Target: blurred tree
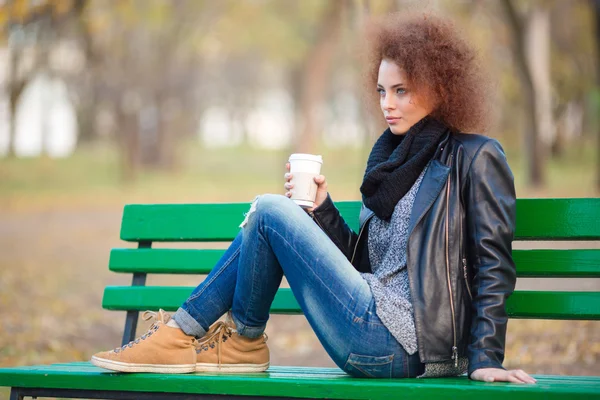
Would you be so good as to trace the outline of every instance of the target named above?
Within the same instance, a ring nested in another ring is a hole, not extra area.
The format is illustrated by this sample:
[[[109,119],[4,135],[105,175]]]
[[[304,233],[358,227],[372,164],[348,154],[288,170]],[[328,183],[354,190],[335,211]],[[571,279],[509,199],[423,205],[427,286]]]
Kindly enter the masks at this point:
[[[316,150],[319,133],[322,129],[319,119],[319,112],[324,105],[328,87],[327,83],[332,71],[334,57],[338,44],[344,13],[347,9],[349,0],[332,0],[327,3],[328,7],[321,16],[315,36],[299,75],[299,109],[301,128],[294,144],[294,151],[305,153],[311,153]]]
[[[595,114],[597,122],[595,126],[597,130],[597,176],[596,180],[597,190],[600,191],[600,123],[598,123],[600,114],[598,97],[600,97],[598,94],[600,91],[600,0],[590,0],[595,19],[596,48],[596,69],[597,67],[596,76],[597,81],[595,91]]]
[[[34,2],[23,0],[9,0],[0,6],[0,22],[4,28],[0,37],[4,41],[8,41],[9,51],[8,75],[6,80],[4,89],[9,100],[9,121],[8,152],[9,157],[14,155],[15,118],[17,104],[24,89],[34,76],[41,71],[52,73],[49,63],[49,53],[52,46],[64,32],[63,28],[69,21],[76,20],[81,13],[85,0],[42,0]]]
[[[596,41],[593,32],[594,19],[589,0],[576,0],[574,1],[555,1],[550,11],[550,37],[552,46],[551,61],[553,96],[553,104],[555,120],[555,132],[554,139],[551,145],[551,156],[556,157],[561,156],[569,145],[576,139],[585,138],[585,115],[584,110],[588,101],[591,88],[595,86],[594,74],[595,62],[594,58]]]
[[[534,24],[533,19],[537,13],[538,4],[532,4],[532,10],[528,17],[522,17],[516,8],[513,0],[502,0],[501,4],[504,9],[509,29],[512,36],[512,50],[515,61],[515,65],[521,84],[521,89],[524,96],[525,108],[524,118],[526,127],[524,131],[525,145],[525,152],[528,164],[528,180],[530,185],[540,187],[545,183],[544,171],[545,147],[541,139],[541,133],[542,125],[541,116],[545,114],[545,110],[541,112],[541,107],[538,103],[546,100],[540,98],[540,86],[545,86],[547,82],[540,82],[536,85],[533,75],[534,71],[531,62],[532,58],[528,52],[536,47],[536,43],[526,43],[527,39],[543,38],[543,34],[532,36],[528,29],[537,29],[526,24]],[[543,29],[543,25],[538,25]]]
[[[117,132],[116,137],[122,151],[123,178],[128,181],[135,179],[139,169],[142,165],[169,169],[175,166],[177,142],[183,135],[188,134],[194,129],[195,113],[189,108],[194,102],[196,81],[200,64],[194,41],[198,38],[198,34],[211,25],[213,3],[201,1],[124,0],[119,2],[93,1],[87,9],[85,17],[91,29],[94,79],[98,84],[98,98],[103,107],[110,109],[116,117]]]
[[[222,18],[210,35],[222,48],[221,57],[244,59],[250,66],[258,62],[256,57],[262,58],[263,67],[278,66],[287,76],[288,88],[293,97],[296,112],[295,133],[293,143],[294,151],[313,152],[323,127],[320,117],[329,87],[333,61],[340,46],[340,34],[343,22],[350,0],[333,0],[325,2],[318,0],[307,0],[300,2],[289,0],[268,0],[261,2],[241,2],[234,0],[223,2]],[[265,78],[257,75],[256,80],[261,83]],[[251,107],[250,101],[241,109]],[[228,77],[227,81],[235,81],[235,78]],[[233,114],[240,113],[238,106]],[[236,87],[236,92],[244,88]],[[264,72],[265,68],[256,70]]]

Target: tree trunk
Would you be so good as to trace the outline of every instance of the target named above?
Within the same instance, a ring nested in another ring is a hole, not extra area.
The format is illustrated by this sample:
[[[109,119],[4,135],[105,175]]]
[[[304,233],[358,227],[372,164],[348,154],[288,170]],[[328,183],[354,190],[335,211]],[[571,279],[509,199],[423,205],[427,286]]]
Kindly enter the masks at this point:
[[[506,15],[509,29],[513,40],[512,50],[516,64],[516,68],[519,78],[525,101],[525,108],[524,112],[525,122],[525,145],[528,168],[528,180],[529,184],[535,187],[539,187],[543,185],[545,181],[543,170],[544,160],[544,148],[539,139],[539,131],[538,108],[536,105],[536,96],[535,87],[527,57],[525,48],[524,31],[522,22],[511,0],[502,0],[502,5]]]
[[[158,164],[162,169],[170,170],[173,168],[175,156],[175,135],[179,135],[178,127],[176,121],[174,121],[170,114],[166,109],[165,105],[166,101],[162,98],[158,98],[157,101],[158,106],[157,113],[158,122],[157,120],[158,136],[157,138]]]
[[[81,81],[75,83],[77,86],[77,93],[83,96],[75,102],[78,127],[77,143],[89,143],[96,139],[97,134],[96,129],[96,119],[98,111],[99,95],[99,85],[96,81],[98,75],[97,71],[98,67],[98,60],[95,54],[92,34],[88,28],[88,21],[85,14],[85,10],[88,0],[75,0],[72,5],[71,16],[73,29],[78,40],[85,60],[85,71],[81,73],[82,77]],[[61,28],[66,28],[66,26],[61,26]]]
[[[78,140],[79,143],[92,143],[96,137],[96,118],[98,111],[98,101],[97,90],[93,81],[88,87],[87,93],[88,97],[81,102],[77,110],[77,119],[79,127]]]
[[[598,94],[600,91],[600,0],[591,0],[591,3],[595,18],[596,26],[595,25],[596,43],[597,48],[596,59],[596,66],[597,70],[596,77],[597,81],[596,92],[596,103],[595,105],[598,109]],[[597,168],[596,187],[599,193],[600,191],[600,119],[598,116],[599,111],[597,108],[595,114],[597,119],[596,123],[597,135]]]
[[[8,143],[8,148],[7,157],[14,157],[15,153],[16,119],[16,111],[17,105],[26,83],[26,81],[18,78],[17,68],[20,54],[16,45],[10,51],[10,64],[8,81],[7,85],[8,89],[9,105],[9,114],[8,118],[9,122]]]
[[[138,173],[140,161],[140,148],[138,116],[136,113],[130,114],[126,113],[119,109],[117,112],[117,125],[120,131],[117,137],[121,154],[121,178],[123,182],[127,184],[135,181]]]
[[[378,137],[388,126],[381,111],[378,101],[378,97],[370,93],[365,93],[366,89],[364,85],[363,79],[357,79],[354,84],[352,90],[357,99],[362,99],[360,105],[359,115],[361,127],[363,133],[362,138],[361,148],[368,152],[371,148],[373,144],[373,139]],[[359,0],[352,3],[354,17],[351,41],[361,40],[357,35],[361,34],[363,30],[365,22],[371,14],[371,0]],[[402,11],[401,1],[397,1],[396,9],[392,11]],[[362,61],[357,57],[356,62]]]
[[[525,35],[527,59],[534,88],[535,102],[538,125],[538,135],[539,141],[538,145],[543,146],[545,155],[556,139],[553,118],[550,67],[550,16],[548,8],[534,6],[532,12],[528,15]]]
[[[328,86],[327,82],[330,72],[337,41],[341,30],[343,11],[347,0],[330,0],[328,10],[323,14],[315,44],[308,55],[300,81],[302,85],[300,89],[300,134],[296,136],[294,147],[296,152],[312,153],[316,149],[319,133],[321,129],[319,118],[319,111],[323,104]]]

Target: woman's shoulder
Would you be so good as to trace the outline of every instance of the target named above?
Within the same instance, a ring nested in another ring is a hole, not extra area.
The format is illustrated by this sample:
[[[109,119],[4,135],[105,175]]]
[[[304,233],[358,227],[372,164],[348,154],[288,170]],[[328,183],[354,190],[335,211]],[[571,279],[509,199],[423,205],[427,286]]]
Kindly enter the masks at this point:
[[[504,151],[499,141],[495,139],[482,134],[472,133],[466,133],[459,132],[451,134],[452,140],[455,142],[455,146],[460,146],[469,159],[471,159],[483,149],[490,150],[494,152],[498,151],[504,154]]]

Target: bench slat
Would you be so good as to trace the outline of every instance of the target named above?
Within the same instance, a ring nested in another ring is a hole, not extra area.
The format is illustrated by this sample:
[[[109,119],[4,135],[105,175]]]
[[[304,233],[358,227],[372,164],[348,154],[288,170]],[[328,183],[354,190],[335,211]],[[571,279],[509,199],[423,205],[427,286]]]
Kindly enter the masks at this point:
[[[153,205],[127,205],[124,209],[121,230],[121,239],[128,241],[150,240],[155,241],[231,241],[239,231],[238,227],[250,207],[250,203],[223,203],[221,204],[175,204]],[[516,240],[599,240],[600,236],[600,198],[584,198],[580,199],[517,199],[517,223]],[[357,230],[360,201],[339,201],[336,205],[352,229]]]
[[[143,272],[153,274],[208,274],[225,252],[225,250],[216,250],[204,249],[200,250],[188,249],[112,249],[110,254],[109,269],[114,272],[127,273]]]
[[[396,398],[400,392],[405,399],[449,399],[478,400],[483,397],[487,400],[503,400],[508,397],[512,400],[547,399],[600,399],[600,377],[533,376],[538,380],[536,385],[512,385],[500,383],[488,383],[469,380],[466,376],[440,379],[355,379],[336,368],[292,367],[271,366],[266,372],[253,374],[210,374],[206,373],[162,375],[158,374],[133,374],[113,373],[86,363],[80,365],[62,366],[49,365],[0,369],[0,385],[28,388],[36,388],[131,391],[136,392],[162,392],[238,396],[253,395],[282,397],[282,395],[294,397],[348,399]]]
[[[509,297],[506,303],[506,309],[509,317],[513,318],[534,319],[588,320],[600,320],[600,292],[533,291],[515,291],[513,295]]]
[[[176,311],[181,304],[188,298],[194,288],[192,287],[172,287],[150,286],[141,287],[121,286],[107,286],[104,291],[102,306],[106,309],[113,310],[157,310],[161,308],[168,311]],[[294,296],[290,289],[280,289],[277,293],[271,308],[270,312],[274,314],[303,314]]]
[[[577,199],[517,199],[516,238],[523,240],[600,240],[600,198],[581,198]]]
[[[250,203],[224,203],[222,204],[141,205],[126,205],[124,209],[120,235],[122,240],[131,241],[149,240],[154,241],[231,241],[239,231],[239,226],[244,218],[244,213],[248,212]]]
[[[120,237],[126,241],[138,241],[142,240],[159,241],[196,241],[201,242],[232,241],[239,232],[239,227],[250,207],[250,203],[203,203],[195,204],[125,205],[123,214]],[[358,217],[360,210],[360,202],[353,201],[338,202],[336,205],[353,230],[358,230]]]
[[[555,319],[575,320],[579,319],[592,320],[600,319],[600,292],[558,292],[536,291],[517,291],[507,300],[507,311],[510,318]],[[105,288],[103,300],[103,308],[113,310],[142,310],[163,308],[168,311],[174,311],[185,301],[192,291],[194,287],[163,287],[157,286],[139,287],[109,286]],[[271,313],[278,314],[303,314],[291,290],[285,288],[278,291],[271,308]]]
[[[110,256],[109,269],[114,272],[127,273],[143,272],[153,274],[208,274],[226,250],[192,249],[112,249]],[[514,250],[513,254],[519,277],[600,277],[600,249],[586,249],[582,250]]]
[[[600,249],[587,249],[565,250],[543,249],[545,250],[513,250],[513,258],[516,264],[518,277],[600,277]]]
[[[121,228],[121,239],[129,241],[149,240],[154,241],[231,241],[239,231],[238,227],[250,207],[250,203],[225,203],[223,204],[164,204],[152,205],[134,204],[125,206]],[[514,237],[518,240],[600,240],[600,225],[595,222],[600,220],[600,199],[517,199],[517,230]],[[360,211],[360,201],[341,201],[336,204],[351,229],[358,230],[358,215]]]

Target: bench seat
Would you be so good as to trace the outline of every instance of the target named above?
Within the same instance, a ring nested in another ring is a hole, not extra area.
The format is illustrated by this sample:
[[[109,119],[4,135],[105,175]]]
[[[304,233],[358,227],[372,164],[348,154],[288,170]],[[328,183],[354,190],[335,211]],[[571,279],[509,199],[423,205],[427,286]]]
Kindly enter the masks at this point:
[[[266,373],[236,375],[224,374],[124,374],[111,372],[94,366],[87,362],[8,368],[0,369],[0,386],[13,386],[26,395],[34,395],[36,389],[44,389],[45,395],[50,395],[49,389],[55,389],[55,395],[67,397],[71,389],[82,395],[88,390],[96,399],[105,391],[121,391],[124,398],[196,398],[212,398],[216,395],[225,394],[229,396],[273,396],[277,398],[295,397],[345,399],[396,398],[410,399],[424,399],[428,398],[443,399],[479,400],[532,399],[538,398],[551,399],[585,399],[600,398],[600,377],[556,376],[534,376],[539,382],[535,385],[520,385],[501,383],[488,383],[472,381],[465,376],[454,378],[428,379],[396,379],[386,380],[353,378],[336,368],[271,366]]]

